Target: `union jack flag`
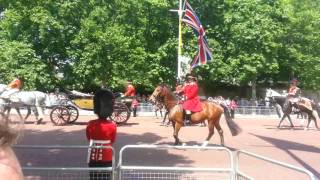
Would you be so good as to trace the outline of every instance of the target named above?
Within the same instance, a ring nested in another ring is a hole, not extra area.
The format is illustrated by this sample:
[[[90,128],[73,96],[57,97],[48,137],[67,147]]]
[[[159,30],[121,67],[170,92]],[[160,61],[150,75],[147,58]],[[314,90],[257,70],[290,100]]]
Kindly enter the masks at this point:
[[[182,19],[183,23],[184,22],[193,29],[194,33],[198,36],[198,52],[193,61],[191,64],[191,67],[195,68],[194,67],[205,64],[209,61],[212,60],[212,53],[210,49],[209,48],[205,35],[205,31],[199,19],[194,11],[190,5],[186,0],[185,3],[185,8],[184,6],[185,13]]]

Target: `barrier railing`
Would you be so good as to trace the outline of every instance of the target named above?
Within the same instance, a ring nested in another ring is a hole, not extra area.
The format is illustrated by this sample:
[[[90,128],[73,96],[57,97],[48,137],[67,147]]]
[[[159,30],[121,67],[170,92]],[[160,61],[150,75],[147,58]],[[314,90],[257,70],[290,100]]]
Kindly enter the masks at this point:
[[[274,107],[262,106],[238,106],[235,110],[235,114],[242,115],[253,115],[251,114],[260,115],[276,115],[277,113],[275,108]],[[153,105],[149,103],[140,103],[138,107],[137,108],[137,112],[154,112],[155,110],[154,105]]]
[[[240,155],[245,155],[249,157],[252,157],[259,160],[276,165],[283,167],[286,169],[289,169],[298,173],[300,173],[304,174],[309,177],[310,180],[318,180],[316,176],[308,170],[298,167],[282,162],[269,158],[259,155],[247,151],[241,150],[237,150],[239,151],[236,151],[234,156],[235,160],[235,166],[236,176],[236,180],[250,180],[255,179],[244,173],[240,170]],[[276,174],[277,176],[277,173],[266,171],[266,173],[274,175],[272,179],[277,179]],[[280,176],[280,177],[277,178],[283,179],[285,178]],[[254,166],[257,168],[257,165]],[[263,172],[260,173],[263,174]]]
[[[50,157],[45,157],[48,159],[53,159],[54,154],[62,153],[58,150],[68,150],[72,151],[71,153],[75,154],[76,150],[83,150],[82,153],[78,153],[83,158],[80,158],[80,163],[84,166],[74,167],[68,166],[61,164],[55,164],[58,162],[54,162],[54,165],[47,162],[45,165],[41,165],[33,166],[31,157],[28,158],[26,165],[22,164],[22,169],[26,180],[42,179],[57,179],[61,180],[65,179],[69,179],[86,180],[91,178],[89,177],[102,177],[108,179],[113,179],[115,175],[115,153],[113,148],[109,146],[71,146],[51,145],[45,146],[41,145],[17,145],[13,147],[19,159],[20,160],[24,158],[19,158],[20,155],[22,157],[24,153],[28,153],[28,150],[32,150],[33,155],[37,153],[37,156],[41,156],[41,153]],[[87,167],[87,154],[88,150],[93,148],[98,149],[111,149],[113,153],[112,154],[112,167]],[[42,150],[41,152],[34,152],[37,150],[35,149]],[[64,157],[61,161],[67,162]],[[67,160],[71,161],[71,157],[67,159]],[[19,149],[23,150],[21,153]],[[36,161],[38,159],[33,159]]]
[[[72,166],[61,165],[51,162],[54,158],[50,155],[55,154],[64,153],[56,150],[61,149],[66,149],[71,150],[74,155],[76,150],[83,149],[87,151],[90,146],[68,146],[52,145],[48,146],[32,145],[17,145],[13,147],[18,157],[19,161],[24,160],[18,151],[23,149],[23,153],[27,153],[27,164],[22,166],[23,171],[26,180],[43,179],[60,180],[71,179],[84,180],[98,174],[106,179],[124,180],[133,179],[137,180],[188,179],[210,180],[219,179],[244,180],[260,179],[265,172],[273,177],[270,179],[283,179],[283,174],[279,174],[280,177],[274,177],[278,175],[275,171],[269,172],[263,167],[257,167],[260,165],[264,166],[269,163],[274,167],[280,166],[285,169],[284,173],[288,175],[288,169],[298,174],[288,176],[288,179],[292,178],[305,179],[307,177],[311,180],[318,180],[316,176],[306,169],[298,167],[246,151],[240,150],[233,153],[227,148],[223,147],[176,146],[162,145],[127,145],[121,148],[119,153],[118,166],[115,166],[116,162],[114,151],[112,147],[100,146],[93,146],[93,148],[108,148],[113,150],[113,160],[112,167],[86,167],[86,155],[81,160],[82,166],[75,167],[71,162]],[[247,172],[240,170],[240,155],[246,157],[252,158],[258,161],[252,165],[245,164],[250,171],[254,172],[254,176]],[[35,158],[39,159],[40,153],[35,152],[34,149],[40,149],[45,156],[46,165],[34,165],[29,161],[34,157],[29,157],[28,151],[31,150]],[[201,160],[205,159],[211,164],[201,165],[196,165],[192,167],[194,160],[190,161],[188,160],[191,155],[195,155],[203,164]],[[216,168],[212,162],[216,162],[218,160],[210,161],[209,157],[218,157],[220,162]],[[63,163],[69,162],[73,158],[64,154],[62,158]],[[223,157],[214,153],[224,153]],[[199,151],[193,154],[188,151]],[[263,171],[259,173],[255,172],[262,169]],[[159,163],[162,159],[165,163]],[[143,159],[138,158],[143,156]]]
[[[161,166],[152,166],[138,165],[139,160],[138,159],[131,165],[126,165],[123,157],[128,150],[136,149],[141,152],[142,149],[161,150],[199,150],[200,147],[188,146],[178,146],[156,145],[127,145],[120,149],[119,158],[118,171],[119,179],[124,180],[131,179],[140,180],[155,179],[153,180],[168,179],[202,179],[200,180],[209,179],[226,179],[226,174],[228,179],[234,179],[234,167],[233,162],[232,153],[229,149],[222,147],[205,147],[201,148],[201,151],[209,151],[207,150],[216,151],[223,151],[227,154],[229,165],[230,166],[225,168],[203,167],[186,167],[175,165],[174,167],[165,165]],[[157,159],[153,161],[155,165],[159,162],[159,158],[162,159],[166,157],[159,157],[157,153]],[[148,151],[146,155],[152,153]]]

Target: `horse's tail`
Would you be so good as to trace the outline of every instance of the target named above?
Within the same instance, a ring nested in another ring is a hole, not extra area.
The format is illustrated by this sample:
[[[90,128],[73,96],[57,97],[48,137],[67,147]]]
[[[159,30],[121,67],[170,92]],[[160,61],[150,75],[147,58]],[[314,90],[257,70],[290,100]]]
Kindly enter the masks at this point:
[[[231,132],[232,136],[235,136],[239,134],[240,132],[241,134],[242,129],[232,120],[229,110],[227,106],[223,104],[220,104],[220,105],[224,110],[224,115],[228,126]]]
[[[319,116],[317,111],[315,110],[313,110],[312,113],[313,117],[314,115],[315,121],[317,121],[319,120]]]

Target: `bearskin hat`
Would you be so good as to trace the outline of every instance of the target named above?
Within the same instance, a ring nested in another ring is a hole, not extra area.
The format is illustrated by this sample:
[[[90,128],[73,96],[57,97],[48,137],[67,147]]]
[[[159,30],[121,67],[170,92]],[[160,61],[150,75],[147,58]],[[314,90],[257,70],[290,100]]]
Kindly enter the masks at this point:
[[[99,89],[95,94],[93,98],[94,112],[94,113],[98,115],[99,118],[106,118],[112,115],[114,107],[114,97],[113,92],[107,89]]]

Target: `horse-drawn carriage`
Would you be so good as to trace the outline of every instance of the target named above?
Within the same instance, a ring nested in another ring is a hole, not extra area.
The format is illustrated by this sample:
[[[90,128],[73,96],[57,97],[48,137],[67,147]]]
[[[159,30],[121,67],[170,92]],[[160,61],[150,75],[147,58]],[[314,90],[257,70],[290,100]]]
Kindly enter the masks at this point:
[[[74,90],[72,91],[67,91],[67,93],[52,93],[48,94],[38,91],[22,91],[15,94],[11,95],[9,99],[0,98],[0,117],[9,119],[10,109],[15,108],[21,120],[25,121],[29,116],[31,114],[31,110],[33,110],[37,121],[35,122],[38,124],[43,120],[44,116],[44,109],[49,109],[50,119],[54,125],[64,125],[69,123],[73,123],[78,120],[79,114],[79,110],[93,110],[93,95],[79,92]],[[113,121],[118,124],[122,124],[128,121],[130,117],[130,99],[125,99],[120,97],[120,94],[115,94],[116,100],[114,106],[114,111],[111,117]],[[27,110],[27,115],[23,118],[20,112],[22,108]],[[3,91],[6,85],[0,84],[0,92]]]
[[[57,95],[56,102],[50,113],[50,119],[54,125],[62,125],[76,122],[79,116],[79,109],[93,111],[93,95],[82,93],[74,90],[72,91],[68,91],[68,95],[63,95],[59,94]],[[121,98],[120,94],[115,93],[116,100],[114,106],[114,110],[111,118],[115,123],[120,124],[126,123],[129,119],[131,114],[129,107],[131,101],[127,99]]]

